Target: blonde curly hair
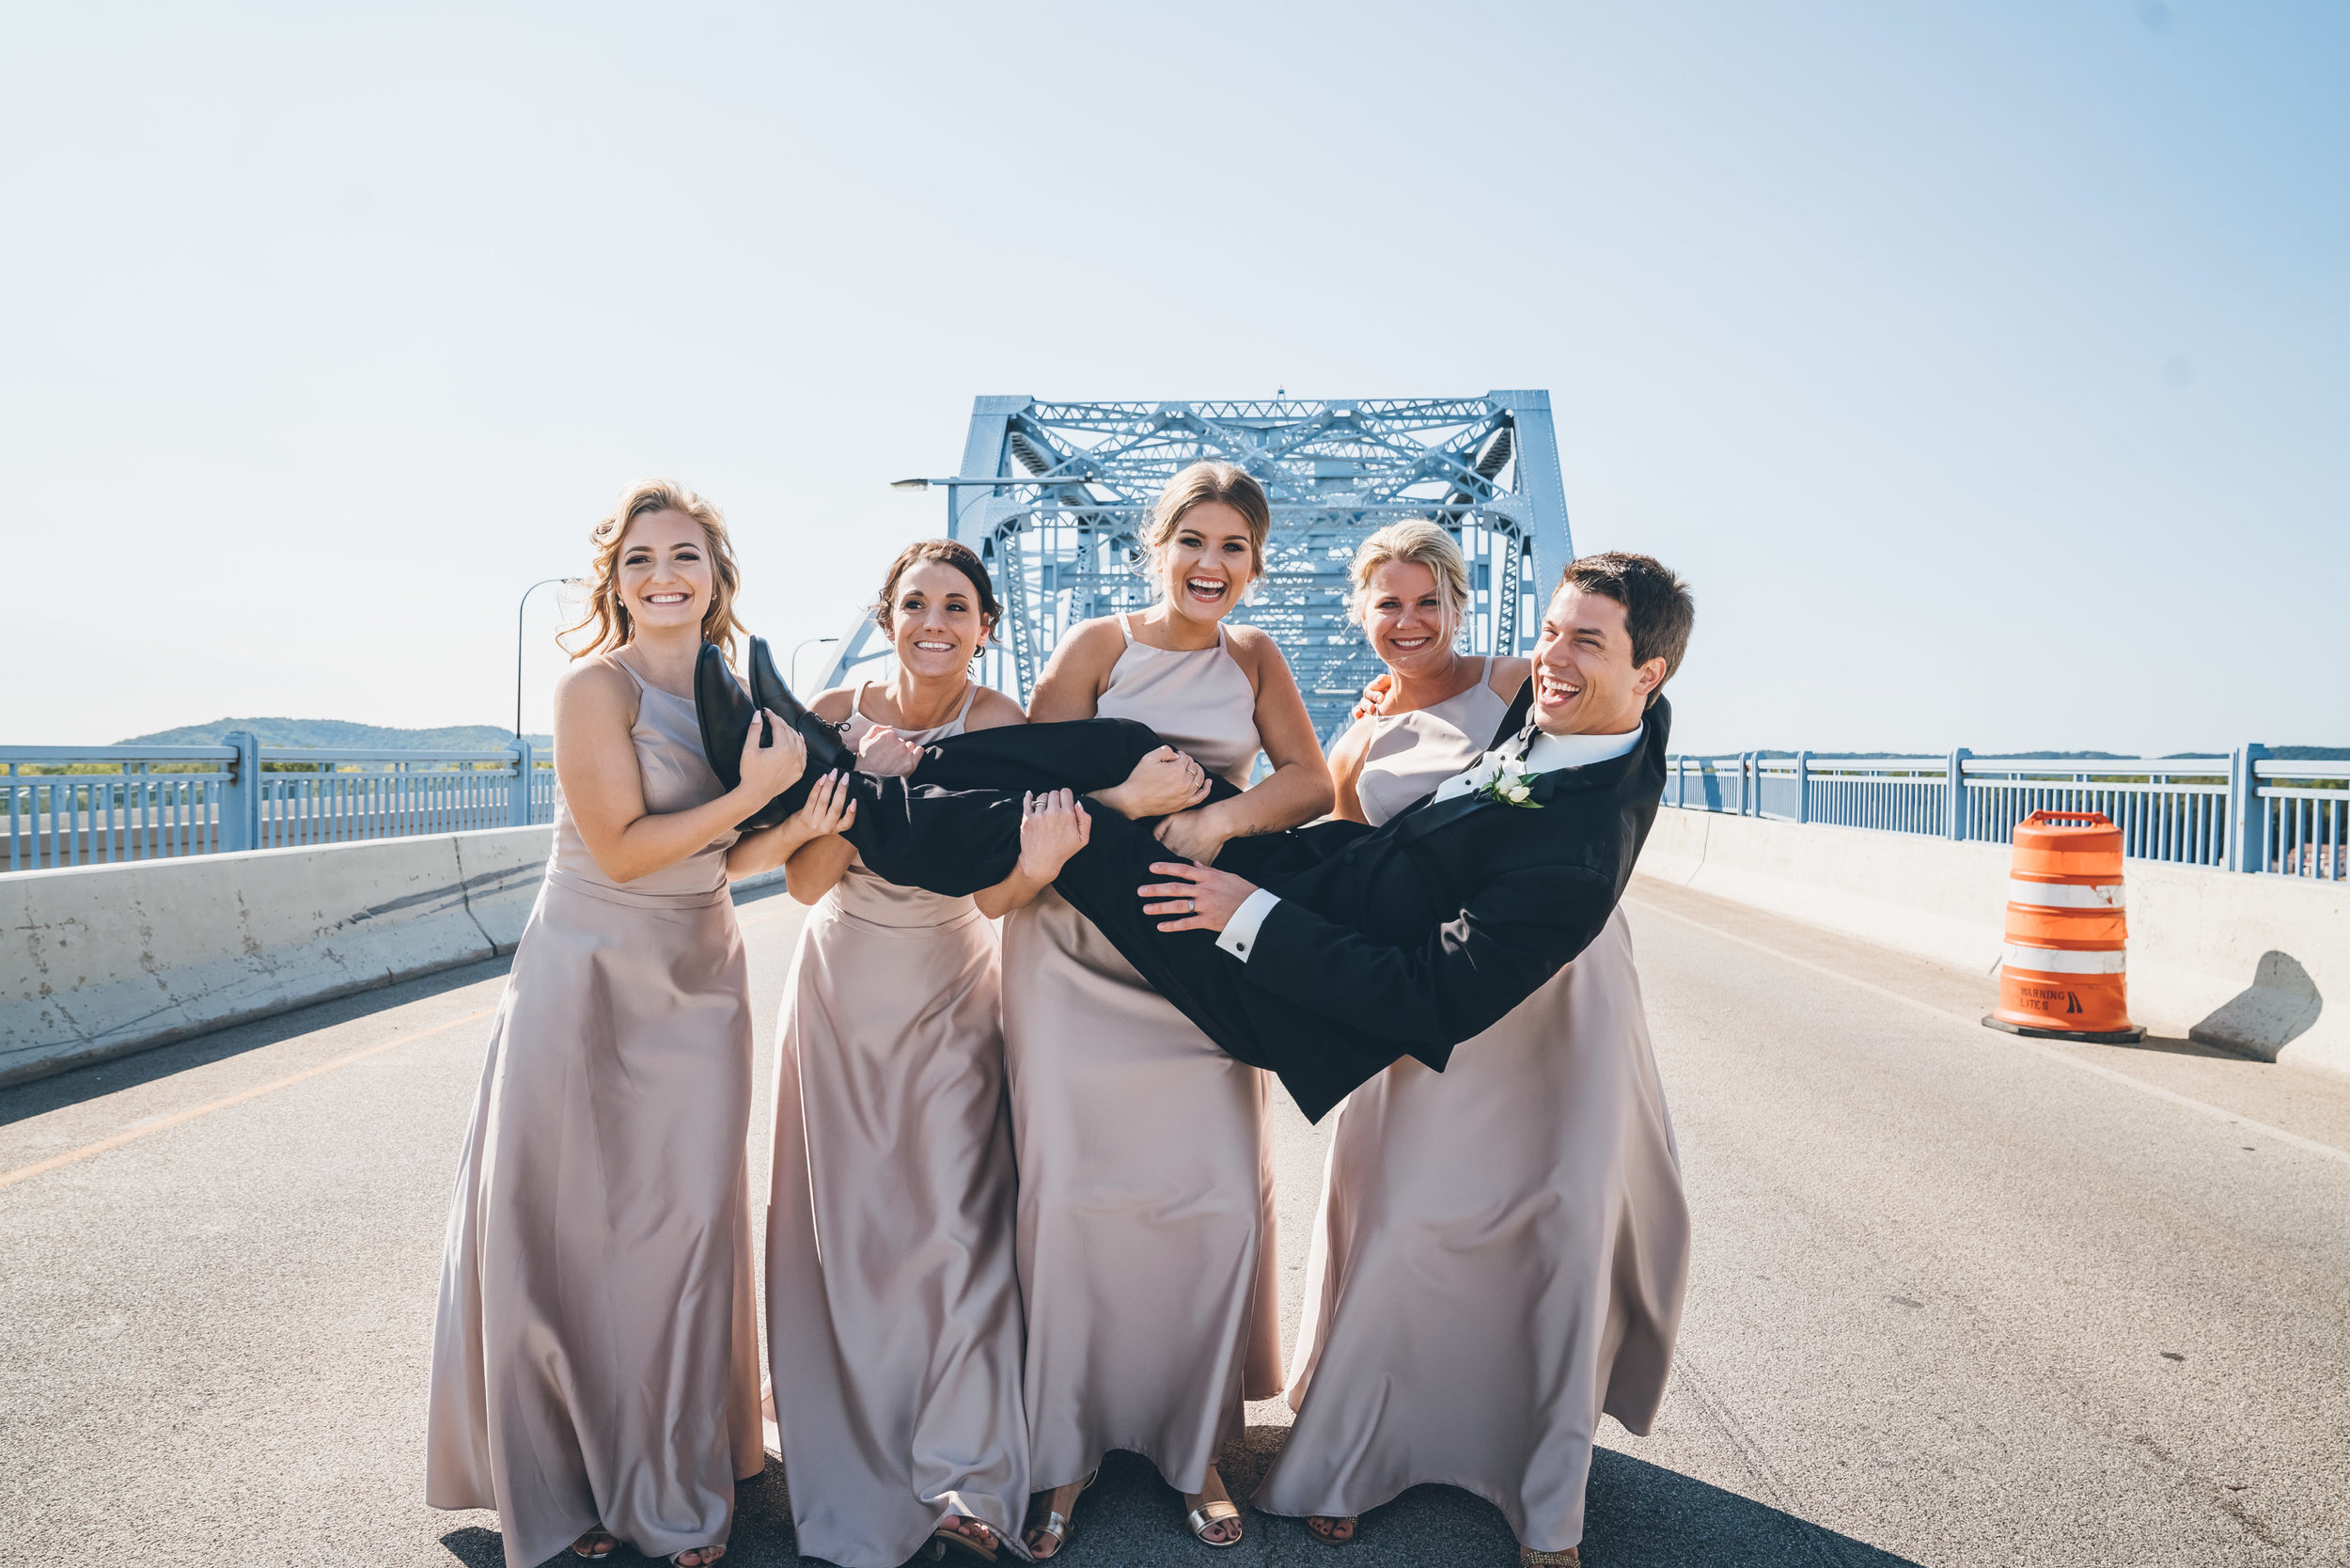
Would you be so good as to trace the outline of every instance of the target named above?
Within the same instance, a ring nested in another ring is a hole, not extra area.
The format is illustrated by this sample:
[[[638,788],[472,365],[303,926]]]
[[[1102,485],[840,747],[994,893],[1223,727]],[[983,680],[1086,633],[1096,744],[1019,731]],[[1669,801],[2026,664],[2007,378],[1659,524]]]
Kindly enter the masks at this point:
[[[694,519],[702,528],[713,571],[713,591],[701,626],[703,641],[716,643],[731,664],[738,636],[747,633],[733,609],[741,577],[726,524],[718,509],[687,488],[666,479],[646,479],[630,486],[590,530],[592,552],[588,596],[580,619],[558,634],[557,642],[574,659],[627,645],[635,629],[618,585],[618,564],[631,523],[640,516],[666,510],[677,510]],[[584,646],[574,649],[568,639],[592,628],[593,635]]]

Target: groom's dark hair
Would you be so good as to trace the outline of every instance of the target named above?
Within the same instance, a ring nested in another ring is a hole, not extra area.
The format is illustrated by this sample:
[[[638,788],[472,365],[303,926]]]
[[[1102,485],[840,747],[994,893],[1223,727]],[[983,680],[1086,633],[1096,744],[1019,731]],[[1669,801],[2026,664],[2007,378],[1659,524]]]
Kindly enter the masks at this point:
[[[1694,621],[1694,604],[1684,581],[1652,557],[1623,552],[1607,552],[1578,557],[1567,565],[1559,587],[1574,586],[1585,592],[1609,598],[1623,605],[1635,666],[1661,657],[1667,664],[1666,681],[1679,670]]]

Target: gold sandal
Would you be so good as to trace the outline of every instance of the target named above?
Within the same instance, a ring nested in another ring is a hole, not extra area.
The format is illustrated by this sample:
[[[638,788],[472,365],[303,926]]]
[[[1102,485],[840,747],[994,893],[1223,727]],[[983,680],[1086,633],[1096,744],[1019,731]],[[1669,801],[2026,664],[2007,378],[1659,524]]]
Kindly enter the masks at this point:
[[[997,1561],[996,1546],[942,1523],[934,1529],[932,1539],[934,1544],[932,1560],[943,1560],[948,1549],[958,1550],[991,1563]],[[966,1514],[957,1516],[989,1530],[990,1538],[999,1541],[982,1520],[970,1519]]]
[[[1055,1556],[1069,1544],[1073,1526],[1073,1516],[1048,1509],[1042,1521],[1033,1527],[1025,1527],[1021,1532],[1025,1545],[1027,1534],[1038,1531],[1053,1534],[1056,1544],[1051,1552],[1038,1553],[1030,1546],[1031,1554],[1040,1561]],[[1078,1485],[1078,1497],[1097,1481],[1098,1468],[1082,1479]],[[1073,1498],[1071,1506],[1073,1513],[1076,1500]]]
[[[1559,1551],[1542,1551],[1522,1547],[1520,1553],[1520,1568],[1580,1568],[1579,1547],[1571,1547]]]
[[[621,1544],[612,1532],[599,1525],[590,1528],[572,1544],[570,1549],[574,1556],[585,1560],[601,1561],[612,1557]],[[601,1550],[584,1549],[598,1543],[603,1543]]]
[[[1223,1549],[1240,1544],[1245,1530],[1222,1541],[1209,1541],[1205,1532],[1211,1525],[1228,1520],[1237,1522],[1242,1519],[1239,1508],[1229,1500],[1204,1502],[1200,1507],[1190,1510],[1185,1522],[1197,1540],[1212,1549]]]

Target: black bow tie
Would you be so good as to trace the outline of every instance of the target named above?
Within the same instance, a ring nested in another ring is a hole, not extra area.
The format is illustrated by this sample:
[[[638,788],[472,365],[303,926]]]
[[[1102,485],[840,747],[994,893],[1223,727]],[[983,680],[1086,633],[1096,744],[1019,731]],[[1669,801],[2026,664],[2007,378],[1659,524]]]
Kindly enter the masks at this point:
[[[1498,748],[1496,754],[1499,758],[1515,762],[1523,762],[1529,754],[1532,742],[1538,731],[1538,725],[1530,716],[1519,731]]]

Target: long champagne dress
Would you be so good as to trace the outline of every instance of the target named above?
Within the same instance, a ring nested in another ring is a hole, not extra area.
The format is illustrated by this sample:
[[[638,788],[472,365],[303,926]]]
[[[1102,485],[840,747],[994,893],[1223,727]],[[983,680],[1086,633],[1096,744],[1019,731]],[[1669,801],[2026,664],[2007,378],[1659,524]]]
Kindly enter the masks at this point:
[[[1579,1544],[1592,1443],[1603,1412],[1637,1434],[1649,1430],[1663,1393],[1685,1284],[1689,1232],[1672,1134],[1651,1048],[1627,928],[1620,909],[1592,946],[1494,1027],[1457,1047],[1441,1075],[1406,1058],[1355,1092],[1339,1110],[1308,1271],[1304,1316],[1290,1379],[1295,1428],[1252,1500],[1275,1514],[1356,1515],[1423,1482],[1457,1485],[1496,1504],[1525,1546],[1555,1552]],[[1379,719],[1357,790],[1367,816],[1377,824],[1478,760],[1506,710],[1483,682],[1444,704]]]
[[[1242,1431],[1244,1400],[1267,1398],[1280,1389],[1278,1299],[1265,1074],[1231,1059],[1147,984],[1089,921],[1049,891],[1004,922],[1004,1017],[1008,1078],[1019,1169],[1019,1273],[1027,1310],[1026,1395],[1030,1485],[1039,1490],[1080,1481],[1113,1448],[1145,1455],[1179,1492],[1198,1493],[1222,1448]],[[1224,646],[1170,652],[1133,640],[1129,638],[1096,711],[1145,722],[1208,769],[1244,787],[1260,746],[1251,684]]]
[[[752,1041],[745,961],[723,864],[731,833],[669,868],[621,886],[603,875],[559,802],[547,876],[514,955],[460,1165],[447,1229],[431,1376],[426,1499],[436,1508],[497,1510],[509,1568],[534,1568],[596,1523],[654,1557],[726,1540],[738,1480],[762,1470],[756,1309],[746,1171]],[[639,682],[639,711],[630,732],[650,811],[686,810],[724,792],[703,758],[694,703]]]
[[[1015,1537],[1027,1500],[1027,1440],[1021,1399],[1023,1321],[1013,1254],[1015,1173],[1004,1099],[996,936],[971,901],[890,885],[855,861],[808,916],[795,956],[778,1033],[774,1162],[767,1232],[768,1328],[775,1403],[800,1553],[854,1568],[893,1568],[914,1556],[947,1513],[980,1519],[1008,1541]],[[971,698],[948,725],[901,734],[918,745],[964,731]],[[854,747],[871,728],[861,696],[845,738]]]

